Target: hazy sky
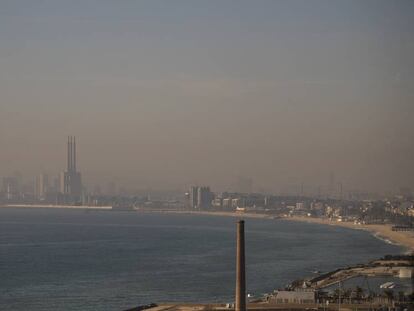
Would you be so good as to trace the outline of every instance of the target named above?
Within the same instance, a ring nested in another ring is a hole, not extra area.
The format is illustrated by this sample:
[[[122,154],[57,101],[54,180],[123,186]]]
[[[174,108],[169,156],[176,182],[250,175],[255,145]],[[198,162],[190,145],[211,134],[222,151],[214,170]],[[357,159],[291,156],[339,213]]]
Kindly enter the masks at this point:
[[[78,165],[88,186],[113,180],[130,187],[181,188],[191,183],[208,184],[217,190],[229,187],[238,175],[252,177],[256,188],[279,191],[288,185],[300,184],[327,185],[330,172],[349,189],[390,190],[406,185],[414,189],[414,1],[307,0],[299,1],[213,1],[104,1],[31,1],[0,0],[0,177],[19,169],[27,178],[42,171],[53,175],[65,168],[65,144],[67,135],[76,135],[78,143]]]

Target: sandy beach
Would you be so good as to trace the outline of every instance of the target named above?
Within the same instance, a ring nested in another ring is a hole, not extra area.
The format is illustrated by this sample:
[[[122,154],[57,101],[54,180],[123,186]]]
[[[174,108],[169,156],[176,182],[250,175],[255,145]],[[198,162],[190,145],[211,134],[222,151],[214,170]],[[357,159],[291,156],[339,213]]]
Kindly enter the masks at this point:
[[[400,245],[407,248],[407,252],[414,252],[414,231],[392,231],[392,225],[386,224],[381,224],[359,225],[352,222],[340,222],[323,218],[303,217],[295,216],[293,217],[276,218],[279,220],[285,221],[296,221],[343,227],[358,230],[364,230],[387,242]],[[257,213],[231,212],[217,211],[165,211],[167,210],[158,212],[167,213],[189,214],[200,215],[210,215],[231,217],[240,218],[263,218],[272,219],[275,217],[270,215]]]
[[[352,222],[339,222],[325,218],[303,217],[298,216],[288,217],[279,217],[271,215],[258,213],[235,212],[233,211],[229,212],[223,211],[200,211],[178,210],[159,210],[137,209],[136,212],[151,212],[178,214],[201,215],[209,215],[239,218],[250,218],[273,219],[284,221],[296,221],[343,227],[352,229],[368,231],[378,238],[383,240],[386,242],[400,245],[407,248],[407,252],[414,252],[414,231],[392,231],[392,225],[386,224],[355,224]],[[47,207],[52,208],[72,208],[67,206],[56,206],[34,205],[7,205],[3,207],[18,207],[43,208]],[[92,209],[94,207],[77,206],[75,208],[85,209],[88,208]],[[97,209],[110,209],[110,207],[95,207]]]
[[[292,221],[297,221],[329,225],[338,226],[354,229],[367,231],[373,234],[377,237],[389,242],[400,245],[407,248],[407,252],[414,252],[414,231],[392,231],[392,225],[386,224],[379,224],[359,225],[352,222],[340,222],[332,220],[320,218],[303,217],[299,217],[295,216],[295,217],[282,218],[282,219]]]

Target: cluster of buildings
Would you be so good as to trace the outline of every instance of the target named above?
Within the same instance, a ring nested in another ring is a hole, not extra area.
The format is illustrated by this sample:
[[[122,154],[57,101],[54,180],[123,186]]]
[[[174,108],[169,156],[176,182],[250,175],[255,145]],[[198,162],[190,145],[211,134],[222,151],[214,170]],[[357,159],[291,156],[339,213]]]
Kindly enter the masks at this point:
[[[19,173],[16,173],[12,176],[2,178],[2,186],[0,192],[0,200],[9,203],[25,203],[44,202],[52,204],[73,204],[77,205],[82,203],[83,199],[83,190],[81,174],[77,169],[76,162],[76,137],[68,137],[67,146],[67,167],[66,171],[61,172],[59,176],[50,180],[48,174],[39,174],[34,181],[25,183]]]
[[[254,193],[247,193],[231,192],[213,193],[208,186],[191,186],[189,190],[185,195],[185,206],[195,209],[211,209],[234,210],[243,210],[252,209],[261,210],[271,204],[271,196]]]
[[[241,211],[273,214],[277,216],[306,216],[330,218],[340,221],[355,221],[367,223],[383,223],[412,224],[414,217],[414,197],[410,189],[406,188],[400,190],[401,194],[387,199],[375,199],[371,200],[355,198],[344,199],[341,192],[339,198],[314,196],[304,196],[302,191],[297,195],[276,195],[257,193],[252,193],[253,182],[251,178],[239,178],[235,186],[239,192],[229,192],[215,193],[207,186],[191,186],[183,199],[182,194],[170,194],[159,196],[154,196],[151,200],[149,195],[133,195],[121,190],[117,193],[113,182],[108,185],[108,190],[106,194],[102,194],[99,188],[88,194],[82,184],[82,177],[77,168],[76,137],[68,137],[67,144],[67,167],[59,176],[51,178],[46,174],[39,174],[34,181],[24,182],[20,174],[16,172],[13,176],[3,177],[0,189],[0,203],[20,203],[28,204],[37,203],[67,205],[81,205],[104,206],[156,209],[189,209],[208,210]],[[335,185],[332,173],[330,180],[331,188]]]
[[[343,221],[352,221],[364,223],[389,223],[411,225],[414,223],[414,196],[395,196],[391,199],[375,200],[349,200],[328,198],[324,199],[312,197],[298,196],[280,196],[256,193],[242,193],[234,192],[212,193],[209,187],[204,187],[192,186],[185,196],[184,206],[193,209],[232,211],[243,211],[257,213],[266,213],[284,217],[295,216],[328,218],[332,220]]]

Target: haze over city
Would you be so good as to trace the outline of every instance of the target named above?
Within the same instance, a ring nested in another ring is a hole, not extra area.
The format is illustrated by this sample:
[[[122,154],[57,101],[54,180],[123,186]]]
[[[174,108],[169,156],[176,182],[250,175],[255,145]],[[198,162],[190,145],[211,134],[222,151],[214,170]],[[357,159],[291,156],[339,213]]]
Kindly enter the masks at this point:
[[[1,1],[0,9],[0,177],[19,171],[27,178],[43,172],[56,175],[66,167],[66,139],[69,134],[77,136],[78,164],[84,183],[90,187],[111,181],[128,188],[183,189],[192,184],[205,184],[219,190],[228,190],[239,176],[253,179],[255,190],[279,192],[301,183],[314,187],[328,184],[331,173],[348,188],[379,192],[414,186],[414,22],[414,1],[157,1],[127,2],[87,1]]]
[[[414,0],[132,0],[0,0],[0,310],[27,311],[99,311],[414,311]]]

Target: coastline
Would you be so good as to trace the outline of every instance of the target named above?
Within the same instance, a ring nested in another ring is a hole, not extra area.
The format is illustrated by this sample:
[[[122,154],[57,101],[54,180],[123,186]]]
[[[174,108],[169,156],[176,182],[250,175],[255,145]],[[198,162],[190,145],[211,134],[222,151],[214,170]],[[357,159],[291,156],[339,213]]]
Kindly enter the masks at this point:
[[[369,232],[375,236],[375,237],[380,239],[387,243],[399,245],[406,248],[406,252],[414,252],[414,232],[406,231],[392,231],[392,225],[388,224],[355,224],[352,222],[342,222],[334,221],[327,219],[319,218],[303,217],[296,216],[292,217],[280,218],[286,220],[304,222],[336,226],[352,229],[359,230],[363,230]]]
[[[392,231],[392,225],[386,224],[372,224],[368,225],[364,224],[359,225],[352,222],[339,222],[323,218],[303,217],[297,216],[276,218],[270,215],[255,213],[212,211],[190,211],[178,210],[174,211],[170,210],[155,211],[141,210],[137,210],[140,212],[154,212],[174,214],[205,215],[220,216],[240,218],[250,218],[275,219],[285,221],[290,221],[303,222],[326,225],[342,227],[357,230],[363,230],[371,233],[377,238],[382,240],[386,243],[390,243],[399,245],[405,248],[407,253],[414,252],[414,232],[406,231]]]
[[[357,230],[363,230],[371,233],[375,237],[387,243],[395,244],[405,248],[405,253],[414,253],[414,231],[392,231],[392,225],[388,224],[355,224],[352,222],[340,222],[324,218],[305,217],[301,216],[281,217],[266,214],[231,211],[232,212],[222,211],[202,211],[180,210],[159,210],[135,209],[135,211],[143,213],[147,212],[152,213],[178,214],[199,215],[204,215],[228,217],[241,218],[271,219],[275,219],[283,221],[291,221],[312,223],[326,225],[337,226]],[[105,210],[109,211],[113,209],[108,206],[101,207],[79,206],[67,206],[45,205],[23,205],[5,205],[0,207],[21,208],[55,208],[66,209],[64,208],[75,209]]]

